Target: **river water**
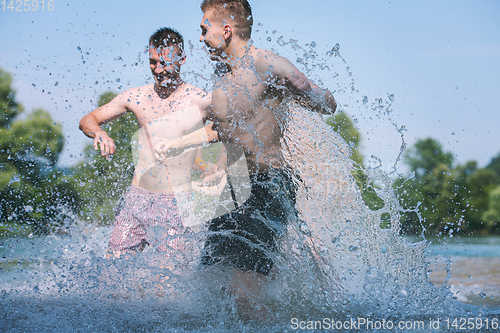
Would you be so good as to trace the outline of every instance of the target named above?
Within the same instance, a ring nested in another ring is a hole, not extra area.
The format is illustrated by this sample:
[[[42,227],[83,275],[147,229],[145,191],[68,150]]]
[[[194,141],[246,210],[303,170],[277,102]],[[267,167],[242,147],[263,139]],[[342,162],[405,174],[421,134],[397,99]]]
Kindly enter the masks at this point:
[[[0,327],[6,332],[208,332],[286,332],[312,328],[328,330],[335,325],[346,330],[370,331],[402,327],[414,331],[449,331],[454,318],[472,318],[476,329],[491,328],[500,316],[498,277],[498,240],[491,238],[487,244],[446,240],[430,246],[425,240],[417,242],[400,236],[396,200],[387,177],[380,176],[378,193],[385,203],[384,208],[374,211],[366,208],[351,172],[355,166],[350,158],[350,147],[318,117],[299,105],[291,104],[293,112],[288,122],[284,142],[284,153],[290,165],[300,176],[296,205],[301,218],[288,221],[286,236],[280,253],[268,253],[278,268],[262,285],[262,291],[255,297],[268,311],[259,318],[248,319],[239,315],[235,305],[235,298],[227,291],[232,277],[226,268],[200,269],[199,257],[207,231],[203,229],[188,236],[186,250],[170,257],[160,256],[151,249],[129,258],[111,261],[104,259],[111,228],[77,222],[68,235],[3,239],[0,249],[0,315]],[[390,223],[381,226],[382,214],[390,215]],[[454,322],[458,331],[460,322]]]
[[[500,308],[500,237],[496,236],[472,237],[456,237],[449,239],[436,239],[429,249],[428,262],[430,263],[429,268],[429,279],[435,286],[445,285],[449,285],[450,290],[459,301],[471,304],[476,304],[494,308]]]
[[[261,325],[245,323],[221,303],[216,305],[217,295],[213,302],[205,299],[204,304],[227,312],[216,316],[195,304],[183,309],[169,300],[172,296],[159,295],[157,287],[144,281],[157,281],[151,263],[145,264],[148,260],[134,260],[126,278],[121,278],[127,288],[121,288],[105,280],[114,276],[107,262],[103,259],[111,227],[88,227],[75,230],[75,236],[50,236],[2,240],[0,251],[1,296],[0,301],[0,326],[4,332],[64,332],[68,331],[95,332],[202,332],[209,330],[219,332],[230,332],[239,331],[280,332],[295,331],[290,321],[294,318],[322,320],[324,313],[309,313],[300,318],[300,313],[288,312],[289,318],[274,319]],[[428,264],[428,279],[433,285],[434,292],[451,295],[453,307],[444,307],[435,315],[381,316],[385,319],[426,320],[441,318],[442,331],[450,331],[444,327],[443,319],[464,317],[490,319],[498,318],[500,314],[500,237],[483,237],[474,239],[455,239],[429,246],[426,258]],[[332,311],[330,315],[336,318],[350,318],[349,314]],[[357,319],[362,310],[353,307],[353,316]],[[206,297],[202,292],[197,297]]]

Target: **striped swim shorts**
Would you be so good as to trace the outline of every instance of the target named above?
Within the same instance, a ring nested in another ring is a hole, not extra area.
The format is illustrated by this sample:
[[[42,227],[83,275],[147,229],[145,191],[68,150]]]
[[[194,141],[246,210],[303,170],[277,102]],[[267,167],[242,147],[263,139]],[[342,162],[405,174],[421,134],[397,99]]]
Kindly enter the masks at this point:
[[[193,193],[162,193],[154,192],[132,185],[119,202],[115,215],[115,224],[109,242],[109,248],[113,250],[122,251],[132,251],[141,250],[147,245],[154,247],[158,252],[162,252],[166,254],[172,254],[183,250],[186,236],[190,234],[190,229],[185,227],[183,223],[184,218],[187,218],[185,206],[190,204],[189,203]],[[183,209],[179,209],[179,202],[183,202]]]

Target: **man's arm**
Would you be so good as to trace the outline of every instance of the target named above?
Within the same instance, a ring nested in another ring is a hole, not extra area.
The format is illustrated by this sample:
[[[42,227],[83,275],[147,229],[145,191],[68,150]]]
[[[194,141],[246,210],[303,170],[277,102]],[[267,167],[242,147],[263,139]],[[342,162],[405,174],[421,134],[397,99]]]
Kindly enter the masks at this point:
[[[212,129],[213,122],[198,130],[188,134],[176,139],[166,142],[162,142],[155,147],[156,157],[157,155],[158,160],[162,160],[179,155],[187,149],[201,146],[205,143],[218,141],[218,136],[217,132]]]
[[[280,82],[284,85],[291,85],[295,89],[303,96],[307,98],[313,105],[314,109],[319,112],[326,115],[333,115],[337,108],[337,104],[333,95],[328,89],[322,89],[318,86],[312,82],[308,80],[306,76],[301,72],[292,72],[286,75]]]
[[[288,86],[293,93],[304,97],[311,103],[312,103],[315,110],[324,114],[331,115],[336,111],[337,104],[333,95],[328,89],[322,89],[307,78],[304,73],[300,72],[290,61],[283,57],[275,55],[270,57],[265,57],[267,64],[272,71],[273,75],[278,79],[280,84]]]
[[[200,97],[198,103],[202,116],[204,124],[207,120],[213,121],[212,99],[212,93],[208,93],[202,90],[202,92],[200,92]]]
[[[120,117],[128,111],[127,104],[127,99],[125,95],[126,93],[128,97],[131,93],[124,92],[115,97],[112,101],[96,109],[85,116],[80,120],[79,127],[87,137],[94,138],[94,149],[98,150],[100,147],[101,155],[108,156],[115,153],[116,147],[114,142],[105,131],[101,129],[101,125],[112,121]]]

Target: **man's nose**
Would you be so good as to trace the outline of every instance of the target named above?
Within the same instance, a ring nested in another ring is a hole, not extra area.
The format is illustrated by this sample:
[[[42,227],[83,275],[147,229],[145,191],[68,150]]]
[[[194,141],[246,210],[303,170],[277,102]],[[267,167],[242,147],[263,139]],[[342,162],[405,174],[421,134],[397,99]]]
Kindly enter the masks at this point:
[[[159,62],[158,62],[155,67],[155,73],[160,73],[164,70],[164,66]]]

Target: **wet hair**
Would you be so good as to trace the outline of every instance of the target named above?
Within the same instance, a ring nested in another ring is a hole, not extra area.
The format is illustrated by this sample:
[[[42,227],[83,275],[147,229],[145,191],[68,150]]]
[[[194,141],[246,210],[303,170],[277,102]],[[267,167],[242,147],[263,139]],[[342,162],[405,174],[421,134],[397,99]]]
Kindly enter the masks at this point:
[[[205,13],[208,11],[214,10],[214,19],[222,21],[229,19],[235,23],[235,34],[244,40],[250,40],[253,23],[253,17],[251,7],[247,0],[203,0],[200,6],[202,11]]]
[[[176,46],[179,48],[179,55],[184,55],[184,43],[182,35],[177,31],[171,28],[165,27],[159,29],[150,37],[149,41],[149,45],[150,45],[157,49],[161,46],[167,46],[165,47]]]

